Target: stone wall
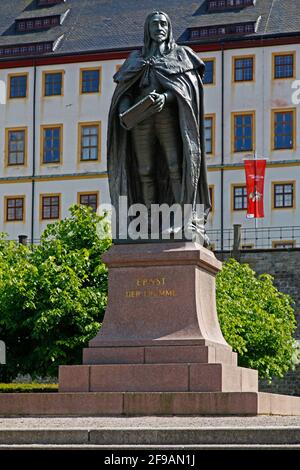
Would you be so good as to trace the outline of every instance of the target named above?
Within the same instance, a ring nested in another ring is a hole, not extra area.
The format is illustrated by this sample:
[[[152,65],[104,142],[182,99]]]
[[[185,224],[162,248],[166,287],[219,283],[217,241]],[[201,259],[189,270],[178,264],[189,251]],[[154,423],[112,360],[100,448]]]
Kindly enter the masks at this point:
[[[235,253],[234,257],[242,263],[248,263],[251,267],[258,274],[266,273],[271,274],[274,278],[274,283],[279,290],[290,295],[295,301],[295,309],[298,326],[294,336],[300,341],[300,248],[294,249],[288,249],[252,250],[247,250]],[[271,385],[266,384],[264,381],[260,381],[260,390],[277,393],[296,395],[300,395],[300,366],[293,372],[287,373],[283,379],[274,379]],[[233,256],[231,252],[216,252],[215,254],[218,259],[223,261]]]
[[[259,381],[259,390],[265,392],[269,392],[281,394],[284,394],[300,396],[300,366],[298,366],[295,371],[288,372],[282,379],[275,378],[270,385],[266,381],[262,380]]]

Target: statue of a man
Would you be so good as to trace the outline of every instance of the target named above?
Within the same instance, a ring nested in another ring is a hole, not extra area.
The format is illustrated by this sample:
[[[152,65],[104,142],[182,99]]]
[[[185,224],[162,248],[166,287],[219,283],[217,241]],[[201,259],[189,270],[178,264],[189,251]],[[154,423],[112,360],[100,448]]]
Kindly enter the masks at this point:
[[[149,210],[151,205],[165,203],[170,206],[175,203],[183,205],[188,204],[191,208],[191,222],[195,230],[204,233],[204,224],[210,209],[210,201],[205,160],[204,135],[203,91],[202,77],[205,65],[190,48],[177,45],[173,38],[171,22],[167,14],[156,10],[146,18],[144,30],[144,49],[132,52],[113,78],[117,84],[112,100],[109,116],[108,135],[108,169],[110,193],[113,206],[117,209],[119,196],[128,196],[128,206],[137,203],[144,203]],[[120,119],[123,113],[150,94],[153,101],[150,115],[137,124],[130,130],[125,129]],[[204,208],[204,223],[197,220],[196,204],[202,204]]]

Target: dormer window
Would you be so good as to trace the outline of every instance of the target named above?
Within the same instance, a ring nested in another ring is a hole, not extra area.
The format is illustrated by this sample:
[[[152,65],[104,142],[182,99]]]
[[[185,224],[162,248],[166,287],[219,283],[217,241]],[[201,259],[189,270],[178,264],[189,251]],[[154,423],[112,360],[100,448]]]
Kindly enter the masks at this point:
[[[6,57],[19,55],[20,56],[27,55],[31,55],[42,54],[54,50],[54,43],[52,40],[51,42],[31,43],[33,44],[24,45],[21,47],[12,46],[4,47],[0,47],[0,57]]]
[[[249,22],[243,23],[239,23],[224,25],[217,25],[201,27],[195,27],[189,29],[190,33],[190,40],[193,41],[197,40],[199,38],[201,39],[209,37],[210,38],[219,37],[229,35],[227,36],[238,35],[243,35],[256,33],[259,22],[261,18],[260,16],[256,21]]]
[[[208,0],[208,11],[214,11],[230,9],[230,10],[243,8],[249,6],[254,6],[256,2],[256,0]]]
[[[52,27],[58,26],[63,23],[64,20],[69,11],[67,10],[60,14],[44,17],[28,18],[24,18],[16,19],[16,30],[20,32],[29,31],[34,31],[51,28]]]
[[[63,3],[66,1],[64,0],[38,0],[38,6],[49,6],[58,4]]]

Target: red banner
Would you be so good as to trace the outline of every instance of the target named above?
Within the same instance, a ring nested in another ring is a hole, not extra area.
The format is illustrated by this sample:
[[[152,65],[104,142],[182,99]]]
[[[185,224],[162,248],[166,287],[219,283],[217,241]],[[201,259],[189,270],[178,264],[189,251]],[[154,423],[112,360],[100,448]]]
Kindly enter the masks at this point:
[[[262,159],[260,160],[245,160],[246,183],[247,187],[247,218],[264,218],[264,181],[266,164],[266,160]]]

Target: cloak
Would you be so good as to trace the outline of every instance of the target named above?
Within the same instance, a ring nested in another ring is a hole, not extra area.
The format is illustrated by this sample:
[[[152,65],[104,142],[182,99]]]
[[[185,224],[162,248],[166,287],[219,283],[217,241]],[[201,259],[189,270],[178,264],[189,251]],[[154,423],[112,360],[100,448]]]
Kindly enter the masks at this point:
[[[151,67],[164,91],[171,91],[177,102],[178,118],[182,143],[182,185],[181,204],[191,204],[194,210],[197,204],[204,204],[205,221],[211,208],[209,191],[207,181],[207,174],[205,158],[204,118],[203,101],[203,86],[202,79],[204,72],[205,66],[192,49],[175,44],[170,52],[160,57],[145,59],[140,51],[133,51],[128,58],[114,76],[114,80],[117,84],[112,99],[108,120],[107,159],[110,195],[113,207],[117,210],[119,196],[128,196],[128,205],[143,201],[135,157],[130,132],[121,126],[119,118],[119,108],[120,100],[142,80],[146,79]],[[157,143],[158,166],[157,171],[157,179],[159,183],[159,203],[173,204],[171,187],[168,177],[167,167],[163,157],[160,153],[159,144]]]

